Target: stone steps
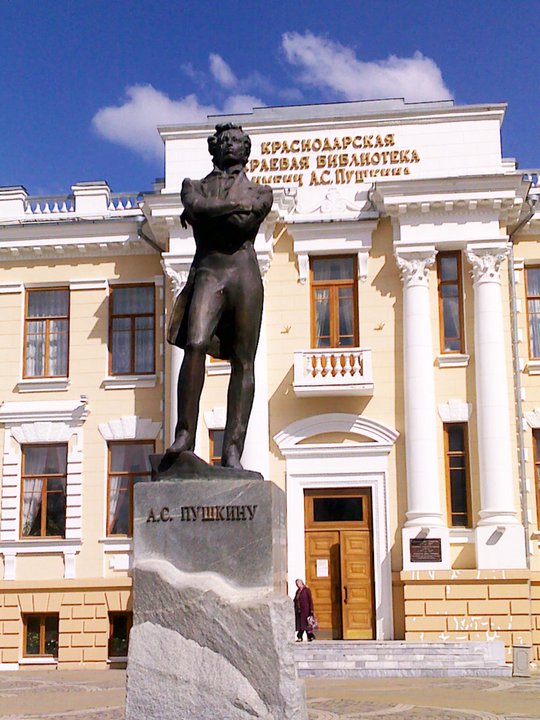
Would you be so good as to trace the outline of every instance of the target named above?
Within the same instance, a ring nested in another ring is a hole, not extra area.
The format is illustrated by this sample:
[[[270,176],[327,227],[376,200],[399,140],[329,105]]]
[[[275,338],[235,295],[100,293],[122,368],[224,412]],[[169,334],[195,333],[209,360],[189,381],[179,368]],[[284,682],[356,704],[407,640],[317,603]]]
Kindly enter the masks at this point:
[[[294,651],[299,677],[377,677],[490,676],[511,676],[511,667],[505,664],[503,642],[420,643],[399,641],[315,641],[311,643],[295,643]]]

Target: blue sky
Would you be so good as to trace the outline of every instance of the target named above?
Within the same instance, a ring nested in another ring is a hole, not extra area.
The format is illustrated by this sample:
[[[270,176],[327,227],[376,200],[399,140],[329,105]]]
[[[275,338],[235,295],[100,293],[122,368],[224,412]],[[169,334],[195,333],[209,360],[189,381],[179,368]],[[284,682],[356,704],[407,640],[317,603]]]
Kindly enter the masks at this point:
[[[77,181],[105,179],[115,191],[149,190],[155,177],[164,174],[156,125],[203,120],[208,111],[246,111],[255,105],[276,105],[405,96],[405,100],[454,98],[457,104],[507,102],[509,106],[503,129],[504,156],[517,158],[523,169],[540,166],[540,125],[538,67],[540,40],[540,3],[517,0],[354,0],[294,0],[225,0],[219,1],[123,0],[0,0],[1,14],[0,136],[1,140],[0,186],[23,184],[31,194],[64,194]]]

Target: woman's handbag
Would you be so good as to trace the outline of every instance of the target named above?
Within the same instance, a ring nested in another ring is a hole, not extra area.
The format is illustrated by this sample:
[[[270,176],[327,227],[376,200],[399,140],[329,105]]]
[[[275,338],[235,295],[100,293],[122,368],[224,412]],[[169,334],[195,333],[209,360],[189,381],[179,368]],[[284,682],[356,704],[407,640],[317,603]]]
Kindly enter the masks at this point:
[[[318,621],[315,615],[314,614],[309,616],[308,615],[307,621],[309,628],[311,632],[315,631],[318,627]]]

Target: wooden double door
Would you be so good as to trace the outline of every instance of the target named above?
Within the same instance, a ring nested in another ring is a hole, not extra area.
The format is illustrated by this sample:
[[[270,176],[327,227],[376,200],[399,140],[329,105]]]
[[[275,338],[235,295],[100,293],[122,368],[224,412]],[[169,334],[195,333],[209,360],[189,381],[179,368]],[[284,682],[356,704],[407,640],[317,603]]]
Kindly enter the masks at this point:
[[[305,490],[305,511],[306,583],[311,589],[315,612],[319,622],[318,637],[322,639],[373,639],[375,626],[371,513],[371,498],[369,490],[349,488],[342,490]]]

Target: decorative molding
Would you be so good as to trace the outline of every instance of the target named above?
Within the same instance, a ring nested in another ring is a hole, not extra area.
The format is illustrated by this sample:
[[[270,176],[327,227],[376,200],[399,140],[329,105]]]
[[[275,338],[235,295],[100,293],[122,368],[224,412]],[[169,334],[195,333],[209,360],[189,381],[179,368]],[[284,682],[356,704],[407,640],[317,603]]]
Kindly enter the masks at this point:
[[[467,367],[470,359],[470,356],[467,354],[455,353],[445,353],[437,356],[437,363],[440,368],[444,368]]]
[[[33,444],[58,443],[67,443],[70,439],[73,433],[73,427],[65,423],[48,421],[46,422],[37,422],[23,423],[17,426],[12,426],[11,433],[14,438],[20,445]]]
[[[108,376],[104,378],[101,384],[101,387],[106,390],[117,390],[143,388],[151,388],[156,386],[157,382],[157,377],[154,373],[150,375],[128,375]]]
[[[423,286],[427,288],[429,284],[429,268],[434,264],[436,256],[436,252],[435,248],[418,248],[413,251],[409,249],[406,250],[396,249],[395,254],[396,262],[401,273],[401,277],[405,287]]]
[[[226,408],[223,406],[218,406],[209,411],[204,412],[204,420],[206,425],[209,430],[217,430],[225,428],[226,420]]]
[[[536,429],[540,428],[540,408],[535,408],[533,411],[524,413],[526,420],[528,424],[532,429]]]
[[[19,282],[13,282],[9,283],[4,283],[0,284],[0,294],[17,294],[23,292],[23,284]]]
[[[72,427],[82,425],[86,419],[89,413],[86,396],[81,395],[79,400],[16,402],[4,402],[0,407],[0,424],[11,427],[28,423],[46,422],[53,423],[65,423]]]
[[[2,514],[0,524],[0,550],[4,555],[4,579],[15,580],[15,555],[23,553],[60,552],[64,553],[64,573],[66,578],[75,576],[75,554],[80,548],[82,533],[82,425],[88,416],[87,397],[81,396],[79,400],[50,401],[42,402],[4,402],[0,408],[0,421],[5,427],[2,466]],[[68,444],[66,476],[67,481],[65,539],[60,541],[43,538],[29,538],[19,539],[21,508],[21,476],[22,446],[27,444],[58,443]]]
[[[67,391],[70,385],[70,379],[66,377],[60,378],[39,378],[23,379],[18,382],[16,386],[19,393],[41,392],[53,392]]]
[[[76,279],[69,281],[69,289],[73,291],[80,290],[108,290],[108,279]]]
[[[340,254],[345,255],[356,255],[358,259],[358,278],[363,281],[367,278],[367,264],[372,244],[372,235],[377,225],[377,219],[370,218],[362,220],[353,219],[340,222],[327,222],[320,219],[307,221],[297,222],[287,226],[287,230],[293,237],[293,249],[297,259],[298,266],[299,282],[305,285],[309,276],[309,257],[314,256],[319,256]]]
[[[476,544],[476,534],[474,529],[468,528],[459,528],[449,528],[449,542],[451,545],[472,544]]]
[[[306,489],[323,488],[369,488],[371,493],[372,513],[372,527],[374,542],[374,587],[376,614],[376,636],[378,640],[393,638],[392,618],[390,544],[388,482],[388,457],[398,436],[396,431],[375,421],[355,414],[332,413],[305,418],[291,424],[273,438],[286,458],[287,545],[289,577],[303,577],[305,573],[304,493]],[[334,432],[352,433],[369,438],[373,441],[346,444],[326,443],[301,444],[305,439],[324,433]]]
[[[472,265],[472,269],[471,273],[474,285],[489,282],[500,284],[500,268],[501,264],[509,253],[509,247],[473,247],[467,248],[466,255],[467,259]]]
[[[67,539],[57,539],[35,538],[0,543],[0,554],[4,559],[4,581],[12,581],[16,580],[16,557],[22,555],[63,555],[64,561],[64,579],[72,579],[76,577],[75,571],[76,565],[76,555],[80,553],[82,547],[80,538],[75,540]]]
[[[188,278],[189,272],[189,265],[183,265],[177,270],[169,261],[162,259],[161,263],[165,273],[171,282],[173,297],[176,301],[176,299],[184,288]]]
[[[445,403],[439,404],[438,409],[441,420],[446,423],[469,422],[472,412],[472,404],[464,402],[458,399],[451,399]]]
[[[299,279],[299,283],[303,285],[306,284],[309,276],[309,255],[306,253],[300,253],[297,255],[298,269]]]
[[[114,553],[131,552],[133,548],[133,538],[109,536],[98,540],[99,543],[103,544],[103,549],[105,553]]]
[[[294,422],[278,433],[273,438],[283,455],[287,456],[291,450],[298,449],[318,448],[318,453],[322,452],[324,447],[319,444],[313,445],[299,445],[302,441],[317,435],[337,432],[354,434],[370,438],[372,442],[358,444],[368,445],[375,451],[374,445],[384,446],[388,453],[400,435],[396,430],[383,424],[360,415],[341,413],[330,413],[307,417]],[[352,450],[351,446],[346,446],[348,451]]]
[[[217,360],[211,361],[209,356],[207,356],[206,363],[206,373],[208,376],[223,375],[230,375],[231,371],[231,366],[229,361],[221,360]]]
[[[132,555],[125,553],[123,554],[112,554],[109,558],[109,568],[114,571],[127,571],[131,569],[132,565]]]
[[[127,440],[149,440],[157,438],[162,426],[161,422],[156,422],[149,419],[140,418],[136,416],[123,416],[98,425],[99,432],[106,441]]]
[[[528,360],[525,367],[529,375],[540,375],[540,360]]]

